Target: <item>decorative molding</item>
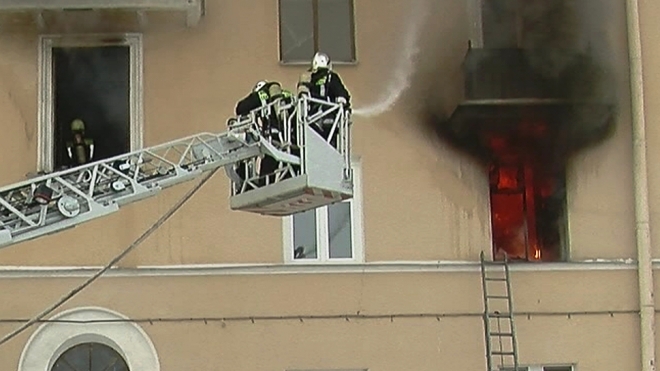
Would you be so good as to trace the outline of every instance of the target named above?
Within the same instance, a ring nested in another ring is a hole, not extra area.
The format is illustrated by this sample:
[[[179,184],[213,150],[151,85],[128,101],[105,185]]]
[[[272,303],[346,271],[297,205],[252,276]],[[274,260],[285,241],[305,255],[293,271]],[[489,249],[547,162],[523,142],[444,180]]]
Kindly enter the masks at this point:
[[[96,342],[109,346],[119,353],[124,359],[131,370],[154,371],[160,371],[159,360],[154,345],[142,328],[135,323],[128,321],[129,318],[120,314],[103,308],[89,307],[68,310],[55,315],[50,319],[62,321],[42,324],[30,337],[21,354],[17,371],[39,371],[50,370],[60,355],[72,347],[83,343]],[[82,324],[75,321],[104,320],[111,322]]]
[[[295,274],[353,274],[374,273],[378,274],[387,273],[452,273],[465,272],[478,273],[480,268],[479,262],[471,261],[392,261],[386,262],[352,263],[290,264],[273,263],[269,264],[211,264],[189,265],[149,266],[140,266],[133,268],[114,268],[105,273],[103,277],[146,277],[163,276],[167,277],[184,276],[258,275]],[[509,269],[513,272],[595,271],[636,270],[636,263],[632,260],[590,260],[561,263],[531,263],[511,264]],[[15,278],[47,278],[88,277],[98,271],[102,267],[38,267],[0,266],[0,279]],[[660,261],[654,261],[654,268],[660,268]]]

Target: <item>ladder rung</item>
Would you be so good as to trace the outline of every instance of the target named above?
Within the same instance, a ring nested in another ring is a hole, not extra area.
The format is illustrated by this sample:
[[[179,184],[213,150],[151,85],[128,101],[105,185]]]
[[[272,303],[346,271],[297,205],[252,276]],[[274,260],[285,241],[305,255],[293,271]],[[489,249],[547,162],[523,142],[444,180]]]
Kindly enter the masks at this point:
[[[515,354],[515,353],[511,351],[512,352],[506,352],[494,351],[490,354],[495,355],[505,355],[514,356]]]
[[[488,281],[507,281],[507,279],[502,277],[485,277],[485,280]]]
[[[492,299],[509,299],[509,296],[501,295],[488,295],[487,298]]]
[[[502,336],[513,337],[513,333],[505,333],[497,332],[493,332],[488,335],[493,336]]]
[[[510,318],[512,317],[510,313],[489,313],[486,315],[490,318]]]
[[[483,261],[483,265],[486,266],[505,266],[508,264],[504,261]]]

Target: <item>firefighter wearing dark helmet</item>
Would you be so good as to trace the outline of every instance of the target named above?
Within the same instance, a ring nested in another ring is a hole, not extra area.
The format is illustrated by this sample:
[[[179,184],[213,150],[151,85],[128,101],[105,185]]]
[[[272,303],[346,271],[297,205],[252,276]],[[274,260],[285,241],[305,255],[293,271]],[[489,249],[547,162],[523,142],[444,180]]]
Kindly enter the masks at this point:
[[[318,52],[313,56],[311,68],[304,72],[300,77],[297,85],[298,95],[307,94],[313,98],[330,102],[343,104],[348,109],[350,109],[351,96],[338,73],[333,71],[331,61],[328,55],[324,53]],[[329,136],[332,125],[333,118],[327,118],[319,127],[313,125],[311,126],[326,138]],[[317,105],[311,105],[309,108],[309,114],[313,114],[319,111],[321,107]],[[330,141],[331,143],[335,140],[331,137]]]
[[[82,165],[91,161],[94,155],[94,140],[85,136],[85,123],[80,119],[76,119],[71,122],[70,128],[72,136],[71,140],[67,142],[67,152],[72,166],[77,166]]]

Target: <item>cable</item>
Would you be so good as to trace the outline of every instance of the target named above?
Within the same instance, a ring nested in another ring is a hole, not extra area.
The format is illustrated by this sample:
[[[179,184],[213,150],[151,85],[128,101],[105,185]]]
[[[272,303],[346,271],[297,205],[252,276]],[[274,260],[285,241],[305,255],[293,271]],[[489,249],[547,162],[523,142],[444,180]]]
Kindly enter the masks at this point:
[[[371,320],[388,319],[392,321],[398,318],[415,319],[424,319],[433,318],[439,320],[445,318],[483,318],[483,312],[447,312],[445,313],[383,313],[365,314],[361,313],[343,314],[293,315],[275,315],[216,317],[170,317],[148,318],[108,319],[78,320],[42,319],[37,322],[42,323],[94,324],[107,323],[147,323],[151,324],[158,323],[221,322],[241,322],[272,321],[290,321],[303,322],[307,320],[340,320],[349,321],[353,319],[358,320]],[[639,310],[595,310],[597,311],[549,312],[514,312],[515,318],[528,317],[555,317],[559,316],[571,318],[573,316],[591,316],[595,315],[606,316],[640,314]],[[5,319],[0,319],[0,323],[20,323],[30,321],[26,319]],[[659,309],[656,313],[660,313]]]
[[[191,198],[215,173],[220,168],[216,168],[211,171],[194,187],[190,190],[148,229],[129,246],[96,273],[80,285],[61,298],[45,310],[34,317],[12,332],[0,339],[0,345],[4,344],[24,331],[36,323],[42,321],[44,317],[48,315],[65,303],[87,287],[113,266],[124,258],[129,253],[137,247],[163,224]]]

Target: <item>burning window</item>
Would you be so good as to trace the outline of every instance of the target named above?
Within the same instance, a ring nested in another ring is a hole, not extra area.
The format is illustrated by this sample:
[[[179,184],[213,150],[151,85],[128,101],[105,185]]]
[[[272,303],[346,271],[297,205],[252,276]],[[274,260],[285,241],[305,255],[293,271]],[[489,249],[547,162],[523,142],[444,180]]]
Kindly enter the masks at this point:
[[[542,139],[548,136],[545,123],[524,123],[504,135],[491,133],[486,134],[486,140],[491,152],[491,160],[489,166],[490,200],[493,246],[495,259],[503,259],[505,252],[509,259],[531,261],[554,261],[563,259],[565,222],[565,172],[563,163],[559,165],[553,161],[551,150],[544,148]]]

